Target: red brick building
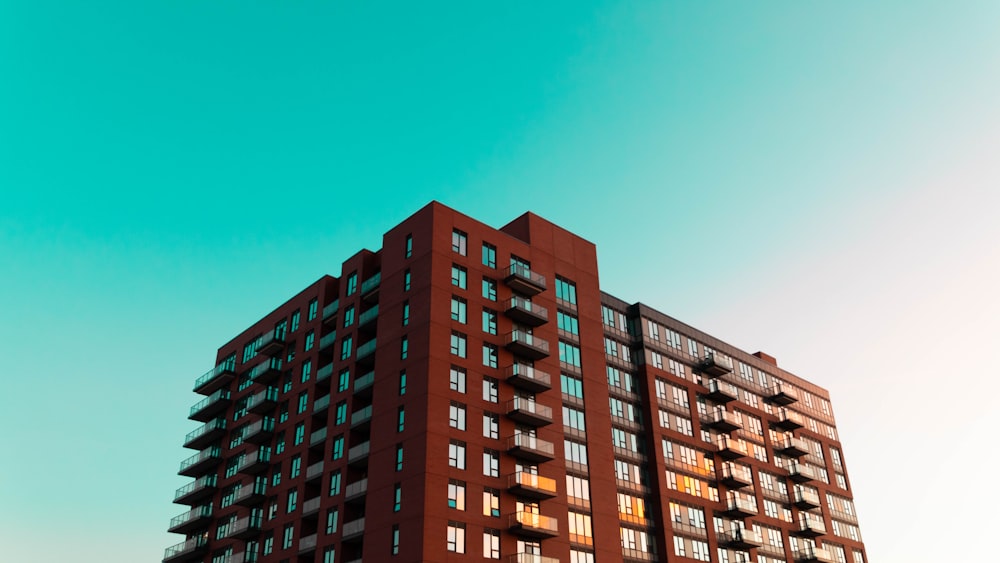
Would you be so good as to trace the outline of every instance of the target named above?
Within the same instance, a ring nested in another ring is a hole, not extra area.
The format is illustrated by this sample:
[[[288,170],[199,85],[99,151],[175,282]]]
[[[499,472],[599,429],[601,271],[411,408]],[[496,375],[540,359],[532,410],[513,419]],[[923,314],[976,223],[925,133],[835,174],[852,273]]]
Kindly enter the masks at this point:
[[[379,252],[363,250],[343,263],[341,278],[324,276],[219,349],[215,367],[196,381],[194,391],[206,397],[191,408],[190,418],[203,424],[184,439],[194,455],[181,463],[180,473],[194,480],[177,491],[174,502],[190,507],[169,525],[186,540],[166,550],[164,562],[424,562],[499,560],[514,563],[657,561],[866,562],[828,392],[777,367],[772,356],[746,353],[641,304],[629,304],[600,291],[595,245],[529,212],[498,230],[433,202],[385,234]]]

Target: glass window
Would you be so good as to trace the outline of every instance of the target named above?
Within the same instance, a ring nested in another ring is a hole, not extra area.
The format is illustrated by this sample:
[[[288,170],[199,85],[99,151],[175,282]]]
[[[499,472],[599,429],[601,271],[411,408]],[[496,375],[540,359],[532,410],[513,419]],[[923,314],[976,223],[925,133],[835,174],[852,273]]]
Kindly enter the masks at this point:
[[[292,488],[294,489],[290,490],[287,496],[287,502],[286,513],[292,513],[296,509],[297,505],[297,489]]]
[[[352,272],[349,276],[347,282],[347,288],[346,295],[351,296],[357,289],[357,281],[358,277],[357,272]]]
[[[557,323],[558,329],[573,335],[579,335],[579,326],[577,317],[558,311],[557,314]]]
[[[346,401],[341,401],[336,404],[335,410],[335,425],[339,425],[345,423],[347,419],[347,406]]]
[[[392,538],[391,551],[392,555],[399,555],[399,550],[400,538],[399,525],[393,525],[392,530]]]
[[[339,494],[341,490],[341,474],[340,470],[336,470],[331,474],[330,479],[329,496],[335,496]]]
[[[405,247],[404,258],[411,258],[413,250],[413,238],[411,234],[406,236],[405,243]]]
[[[396,460],[395,471],[401,471],[403,466],[403,448],[402,444],[397,444],[396,453]]]
[[[567,342],[560,341],[558,346],[559,348],[559,358],[560,362],[579,367],[581,366],[581,361],[580,348]]]
[[[406,372],[401,370],[399,378],[399,395],[401,396],[405,395],[406,391],[406,385],[407,383]]]
[[[339,519],[339,510],[336,508],[332,508],[327,510],[326,519],[326,534],[332,534],[337,532],[338,523]]]
[[[408,337],[404,336],[401,340],[400,355],[400,360],[404,360],[408,358]]]
[[[301,444],[304,440],[305,428],[304,423],[300,422],[295,427],[295,432],[293,444],[297,445]]]
[[[304,350],[308,351],[312,349],[314,343],[314,339],[315,335],[313,330],[310,330],[306,335],[305,339]]]
[[[464,442],[452,440],[449,444],[449,466],[455,467],[459,469],[465,469],[465,452],[466,446]]]
[[[497,281],[487,278],[483,278],[482,283],[482,293],[483,297],[491,301],[497,301]]]
[[[467,255],[467,235],[465,232],[455,229],[452,234],[452,250],[460,255],[464,256]]]
[[[491,377],[484,377],[483,384],[483,400],[493,403],[498,403],[498,380]]]
[[[467,302],[463,299],[454,296],[451,300],[451,320],[464,324],[467,322]]]
[[[483,332],[494,335],[497,335],[498,312],[493,310],[484,308],[482,314],[482,328]]]
[[[402,321],[402,326],[407,326],[409,322],[410,314],[410,306],[408,300],[403,302]]]
[[[449,409],[449,426],[463,431],[466,429],[466,408],[463,404],[455,402],[451,402]]]
[[[310,321],[314,320],[316,318],[318,307],[318,300],[315,298],[309,301],[308,308],[308,313],[307,320]]]
[[[447,550],[450,552],[465,553],[465,524],[456,522],[449,522],[447,529]]]
[[[298,330],[300,322],[300,311],[296,310],[291,316],[290,327],[290,332],[294,332],[294,331]]]
[[[485,488],[483,494],[483,515],[490,517],[500,517],[500,510],[499,506],[500,500],[500,491],[492,488]]]
[[[397,410],[397,432],[402,432],[405,428],[405,410],[404,406],[399,406]]]
[[[353,349],[353,340],[352,336],[348,336],[343,339],[342,343],[342,347],[340,359],[343,360],[348,360],[351,356]]]
[[[411,288],[411,272],[408,268],[404,273],[404,291],[409,291]]]
[[[451,272],[451,284],[462,289],[467,289],[467,270],[464,268],[453,264]]]
[[[350,373],[349,368],[341,371],[338,375],[338,385],[337,389],[339,393],[347,390],[350,385]]]
[[[494,413],[483,413],[483,435],[488,438],[495,439],[499,439],[499,415]]]
[[[494,368],[498,368],[498,347],[494,344],[484,343],[482,347],[482,357],[483,365],[489,367]]]
[[[310,379],[311,375],[311,369],[312,365],[311,360],[307,360],[302,363],[301,374],[301,382],[304,383]]]
[[[496,247],[488,243],[484,242],[482,246],[482,264],[490,268],[496,268]]]
[[[331,459],[335,460],[339,459],[343,457],[344,447],[344,436],[339,436],[333,440],[332,445],[332,454]]]
[[[344,318],[343,327],[349,327],[354,323],[355,319],[355,307],[352,305],[345,309],[344,314]]]
[[[448,507],[458,510],[465,511],[465,506],[466,484],[464,481],[450,480],[448,486]]]
[[[499,477],[499,452],[491,449],[485,449],[483,456],[483,474],[486,476],[495,477]]]
[[[466,372],[463,368],[452,366],[450,370],[450,380],[449,385],[451,390],[464,394],[466,391]]]
[[[394,497],[393,512],[399,512],[401,509],[401,484],[397,483],[394,487]]]
[[[298,399],[298,414],[305,412],[308,408],[308,391],[304,391],[299,394]]]
[[[462,358],[465,358],[467,354],[466,347],[466,335],[456,332],[452,332],[450,340],[450,350],[451,354]]]
[[[574,305],[577,303],[576,288],[574,283],[557,276],[556,279],[556,296],[557,300],[564,301]]]
[[[284,527],[283,542],[283,549],[288,549],[292,547],[294,536],[294,524],[288,524]]]
[[[500,534],[499,530],[491,529],[486,529],[483,533],[483,559],[500,559]]]

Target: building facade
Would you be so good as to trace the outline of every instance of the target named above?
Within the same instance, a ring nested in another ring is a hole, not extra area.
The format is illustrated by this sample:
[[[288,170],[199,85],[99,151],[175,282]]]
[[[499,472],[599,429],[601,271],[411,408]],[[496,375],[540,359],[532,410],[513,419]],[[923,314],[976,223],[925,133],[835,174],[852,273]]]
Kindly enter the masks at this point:
[[[194,391],[205,397],[192,407],[188,417],[202,424],[183,441],[193,453],[179,468],[192,481],[176,491],[174,502],[189,507],[169,524],[185,540],[166,550],[163,562],[238,563],[428,562],[498,560],[513,563],[592,563],[663,561],[866,563],[828,392],[783,370],[766,353],[748,354],[653,309],[601,293],[595,245],[529,212],[498,230],[433,202],[385,234],[381,251],[363,250],[343,263],[341,278],[324,276],[219,349],[214,368],[195,382]]]

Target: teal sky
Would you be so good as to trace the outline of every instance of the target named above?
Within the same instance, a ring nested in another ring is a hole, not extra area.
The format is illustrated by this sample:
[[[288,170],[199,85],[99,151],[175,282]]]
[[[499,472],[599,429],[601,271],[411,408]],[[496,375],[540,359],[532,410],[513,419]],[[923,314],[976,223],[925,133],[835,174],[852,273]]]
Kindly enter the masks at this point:
[[[998,492],[968,478],[990,470],[1000,409],[997,367],[1000,265],[1000,2],[990,1],[703,1],[445,2],[0,0],[0,265],[0,337],[4,460],[0,468],[0,559],[25,562],[155,562],[180,537],[165,533],[169,519],[184,510],[169,500],[186,479],[175,475],[183,450],[193,380],[212,366],[216,347],[363,247],[379,248],[381,234],[433,198],[497,227],[529,209],[597,243],[604,288],[626,300],[640,300],[751,352],[763,348],[787,368],[831,390],[871,562],[975,561],[994,555],[987,531],[998,527]]]

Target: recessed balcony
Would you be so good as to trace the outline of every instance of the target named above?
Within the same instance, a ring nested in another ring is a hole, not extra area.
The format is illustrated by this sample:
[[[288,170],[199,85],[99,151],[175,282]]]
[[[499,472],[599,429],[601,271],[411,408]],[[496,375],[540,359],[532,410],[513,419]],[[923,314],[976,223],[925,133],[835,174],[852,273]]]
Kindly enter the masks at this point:
[[[196,504],[203,499],[212,497],[217,487],[217,475],[205,475],[186,485],[177,489],[175,493],[174,503],[192,506]]]
[[[325,306],[324,307],[322,313],[322,320],[323,324],[331,325],[335,325],[336,315],[339,309],[339,299],[336,299]]]
[[[234,362],[227,362],[217,366],[197,379],[194,385],[194,392],[205,395],[209,395],[232,381],[235,376],[234,366]]]
[[[730,462],[726,462],[720,465],[719,481],[724,485],[730,489],[737,489],[753,485],[752,475],[751,470],[747,467]]]
[[[200,559],[203,554],[207,551],[208,541],[206,537],[202,536],[197,536],[165,549],[163,563],[179,563],[196,560]]]
[[[270,356],[275,356],[279,355],[284,351],[286,344],[283,332],[272,331],[263,335],[261,342],[257,349],[259,354]]]
[[[348,484],[345,489],[345,502],[351,502],[357,500],[363,500],[367,493],[368,489],[368,479],[365,478],[358,481]]]
[[[711,377],[719,377],[724,375],[733,371],[732,361],[727,358],[714,354],[709,354],[700,360],[697,367],[700,372]]]
[[[725,435],[718,437],[716,444],[718,448],[718,452],[719,456],[728,459],[736,459],[749,456],[746,446],[735,439]]]
[[[281,374],[281,369],[282,363],[280,359],[276,358],[271,358],[254,367],[249,373],[248,378],[255,383],[267,384],[272,382],[279,378]]]
[[[742,422],[738,414],[734,412],[729,412],[721,408],[719,408],[709,414],[704,421],[704,426],[723,432],[732,432],[742,428]]]
[[[255,475],[267,470],[270,465],[271,454],[269,448],[261,447],[260,449],[249,451],[245,456],[236,471],[243,474]]]
[[[522,297],[515,295],[504,302],[503,309],[506,316],[518,323],[530,326],[539,326],[548,322],[549,318],[547,309]]]
[[[506,335],[505,346],[509,351],[517,355],[534,360],[542,359],[550,355],[548,342],[531,334],[524,331],[516,330]]]
[[[796,563],[835,563],[836,560],[830,551],[825,549],[807,545],[793,553],[793,561]]]
[[[808,454],[811,451],[807,443],[803,439],[788,435],[782,438],[775,446],[776,452],[788,457],[801,457]]]
[[[359,539],[363,536],[365,528],[365,518],[364,517],[345,523],[342,529],[342,540],[346,541],[353,539]]]
[[[322,499],[321,495],[308,500],[303,503],[302,508],[302,516],[304,517],[311,516],[318,513],[321,503]]]
[[[760,534],[751,529],[743,528],[737,528],[730,531],[722,532],[719,536],[719,543],[728,547],[735,549],[745,550],[759,547],[763,545],[763,540]]]
[[[252,413],[257,414],[264,414],[274,410],[277,404],[279,395],[279,390],[275,387],[267,387],[267,388],[249,397],[247,401],[247,410]]]
[[[531,366],[521,363],[516,363],[504,369],[507,382],[518,388],[533,392],[541,392],[551,389],[551,377],[548,373],[538,370]]]
[[[360,292],[364,301],[369,302],[377,301],[381,282],[381,272],[378,272],[366,280],[362,283]]]
[[[328,348],[333,345],[337,338],[337,334],[335,330],[320,338],[319,346],[319,350],[324,350]]]
[[[521,471],[508,476],[508,491],[520,497],[535,499],[543,499],[558,497],[556,480]]]
[[[310,534],[312,535],[302,537],[299,541],[299,547],[298,551],[299,555],[301,555],[314,552],[316,548],[317,542],[317,533]]]
[[[827,533],[824,521],[821,516],[806,512],[800,512],[797,526],[789,533],[801,537],[807,537],[812,538],[824,535]]]
[[[362,429],[370,427],[372,418],[373,408],[371,404],[351,414],[350,421],[352,429]]]
[[[516,434],[508,438],[507,443],[507,449],[508,453],[516,457],[535,463],[549,461],[555,459],[554,446],[552,443],[527,434]]]
[[[257,443],[263,443],[269,441],[273,435],[275,424],[274,418],[266,417],[247,426],[244,432],[244,440],[248,442]]]
[[[784,408],[780,408],[777,414],[777,421],[772,425],[778,428],[787,431],[793,431],[804,427],[804,419],[799,413]]]
[[[221,461],[221,450],[217,445],[200,452],[181,462],[178,474],[191,477],[198,477],[218,465]]]
[[[372,338],[371,340],[358,346],[356,354],[356,361],[359,365],[363,363],[370,367],[375,358],[375,353],[377,346],[376,338]]]
[[[245,485],[240,488],[233,498],[233,503],[243,506],[255,506],[261,504],[266,498],[266,492],[267,488],[266,483],[262,482],[255,482],[250,485]]]
[[[358,324],[359,328],[367,328],[370,324],[373,329],[375,326],[374,322],[378,317],[379,309],[379,305],[377,304],[360,314],[358,318]]]
[[[734,494],[730,494],[727,500],[725,512],[726,515],[733,518],[744,518],[756,516],[758,511],[754,497],[745,497]]]
[[[507,563],[561,563],[558,558],[544,556],[536,554],[521,552],[508,556]]]
[[[332,362],[331,362],[321,367],[317,372],[317,376],[316,379],[317,383],[325,381],[332,375],[334,367]]]
[[[777,380],[769,389],[764,392],[764,398],[771,403],[785,406],[797,402],[799,399],[798,391],[791,386]]]
[[[319,446],[324,445],[328,434],[327,428],[328,427],[324,426],[312,432],[310,436],[310,447],[315,447]]]
[[[558,523],[556,519],[539,514],[521,511],[511,514],[508,519],[508,527],[511,532],[522,537],[537,539],[543,539],[559,536]]]
[[[330,395],[328,394],[318,398],[314,401],[313,410],[313,414],[321,414],[326,411],[329,407],[330,403]]]
[[[348,462],[350,465],[357,466],[367,465],[368,459],[370,452],[370,441],[366,441],[350,448],[348,452]]]
[[[189,413],[189,419],[204,422],[209,421],[220,413],[225,411],[230,402],[231,392],[227,389],[219,389],[204,399],[200,401],[191,407]]]
[[[226,420],[223,416],[204,424],[186,435],[184,443],[184,447],[192,449],[201,449],[211,444],[219,439],[225,434]]]
[[[256,536],[261,532],[262,516],[248,516],[239,519],[229,525],[222,538],[227,538],[248,539]]]
[[[709,392],[706,395],[706,397],[717,403],[727,403],[731,401],[738,400],[739,395],[738,388],[731,383],[718,379],[709,379],[706,383]]]
[[[821,507],[822,505],[819,495],[815,490],[796,484],[790,494],[792,503],[798,508],[802,510],[808,510]]]
[[[212,520],[212,504],[206,505],[194,508],[186,512],[171,519],[168,532],[186,534],[207,527]]]
[[[532,400],[526,399],[522,397],[516,397],[506,403],[506,413],[508,417],[517,422],[538,427],[547,425],[552,423],[553,419],[553,412],[551,408],[547,406],[539,404]]]
[[[811,467],[803,463],[793,462],[788,467],[789,477],[794,481],[798,483],[803,483],[815,480],[815,473]]]
[[[370,371],[356,378],[353,384],[353,393],[358,396],[370,396],[373,390],[374,376],[374,371]]]
[[[324,461],[318,461],[308,466],[306,472],[306,483],[313,481],[322,477],[324,470]]]

